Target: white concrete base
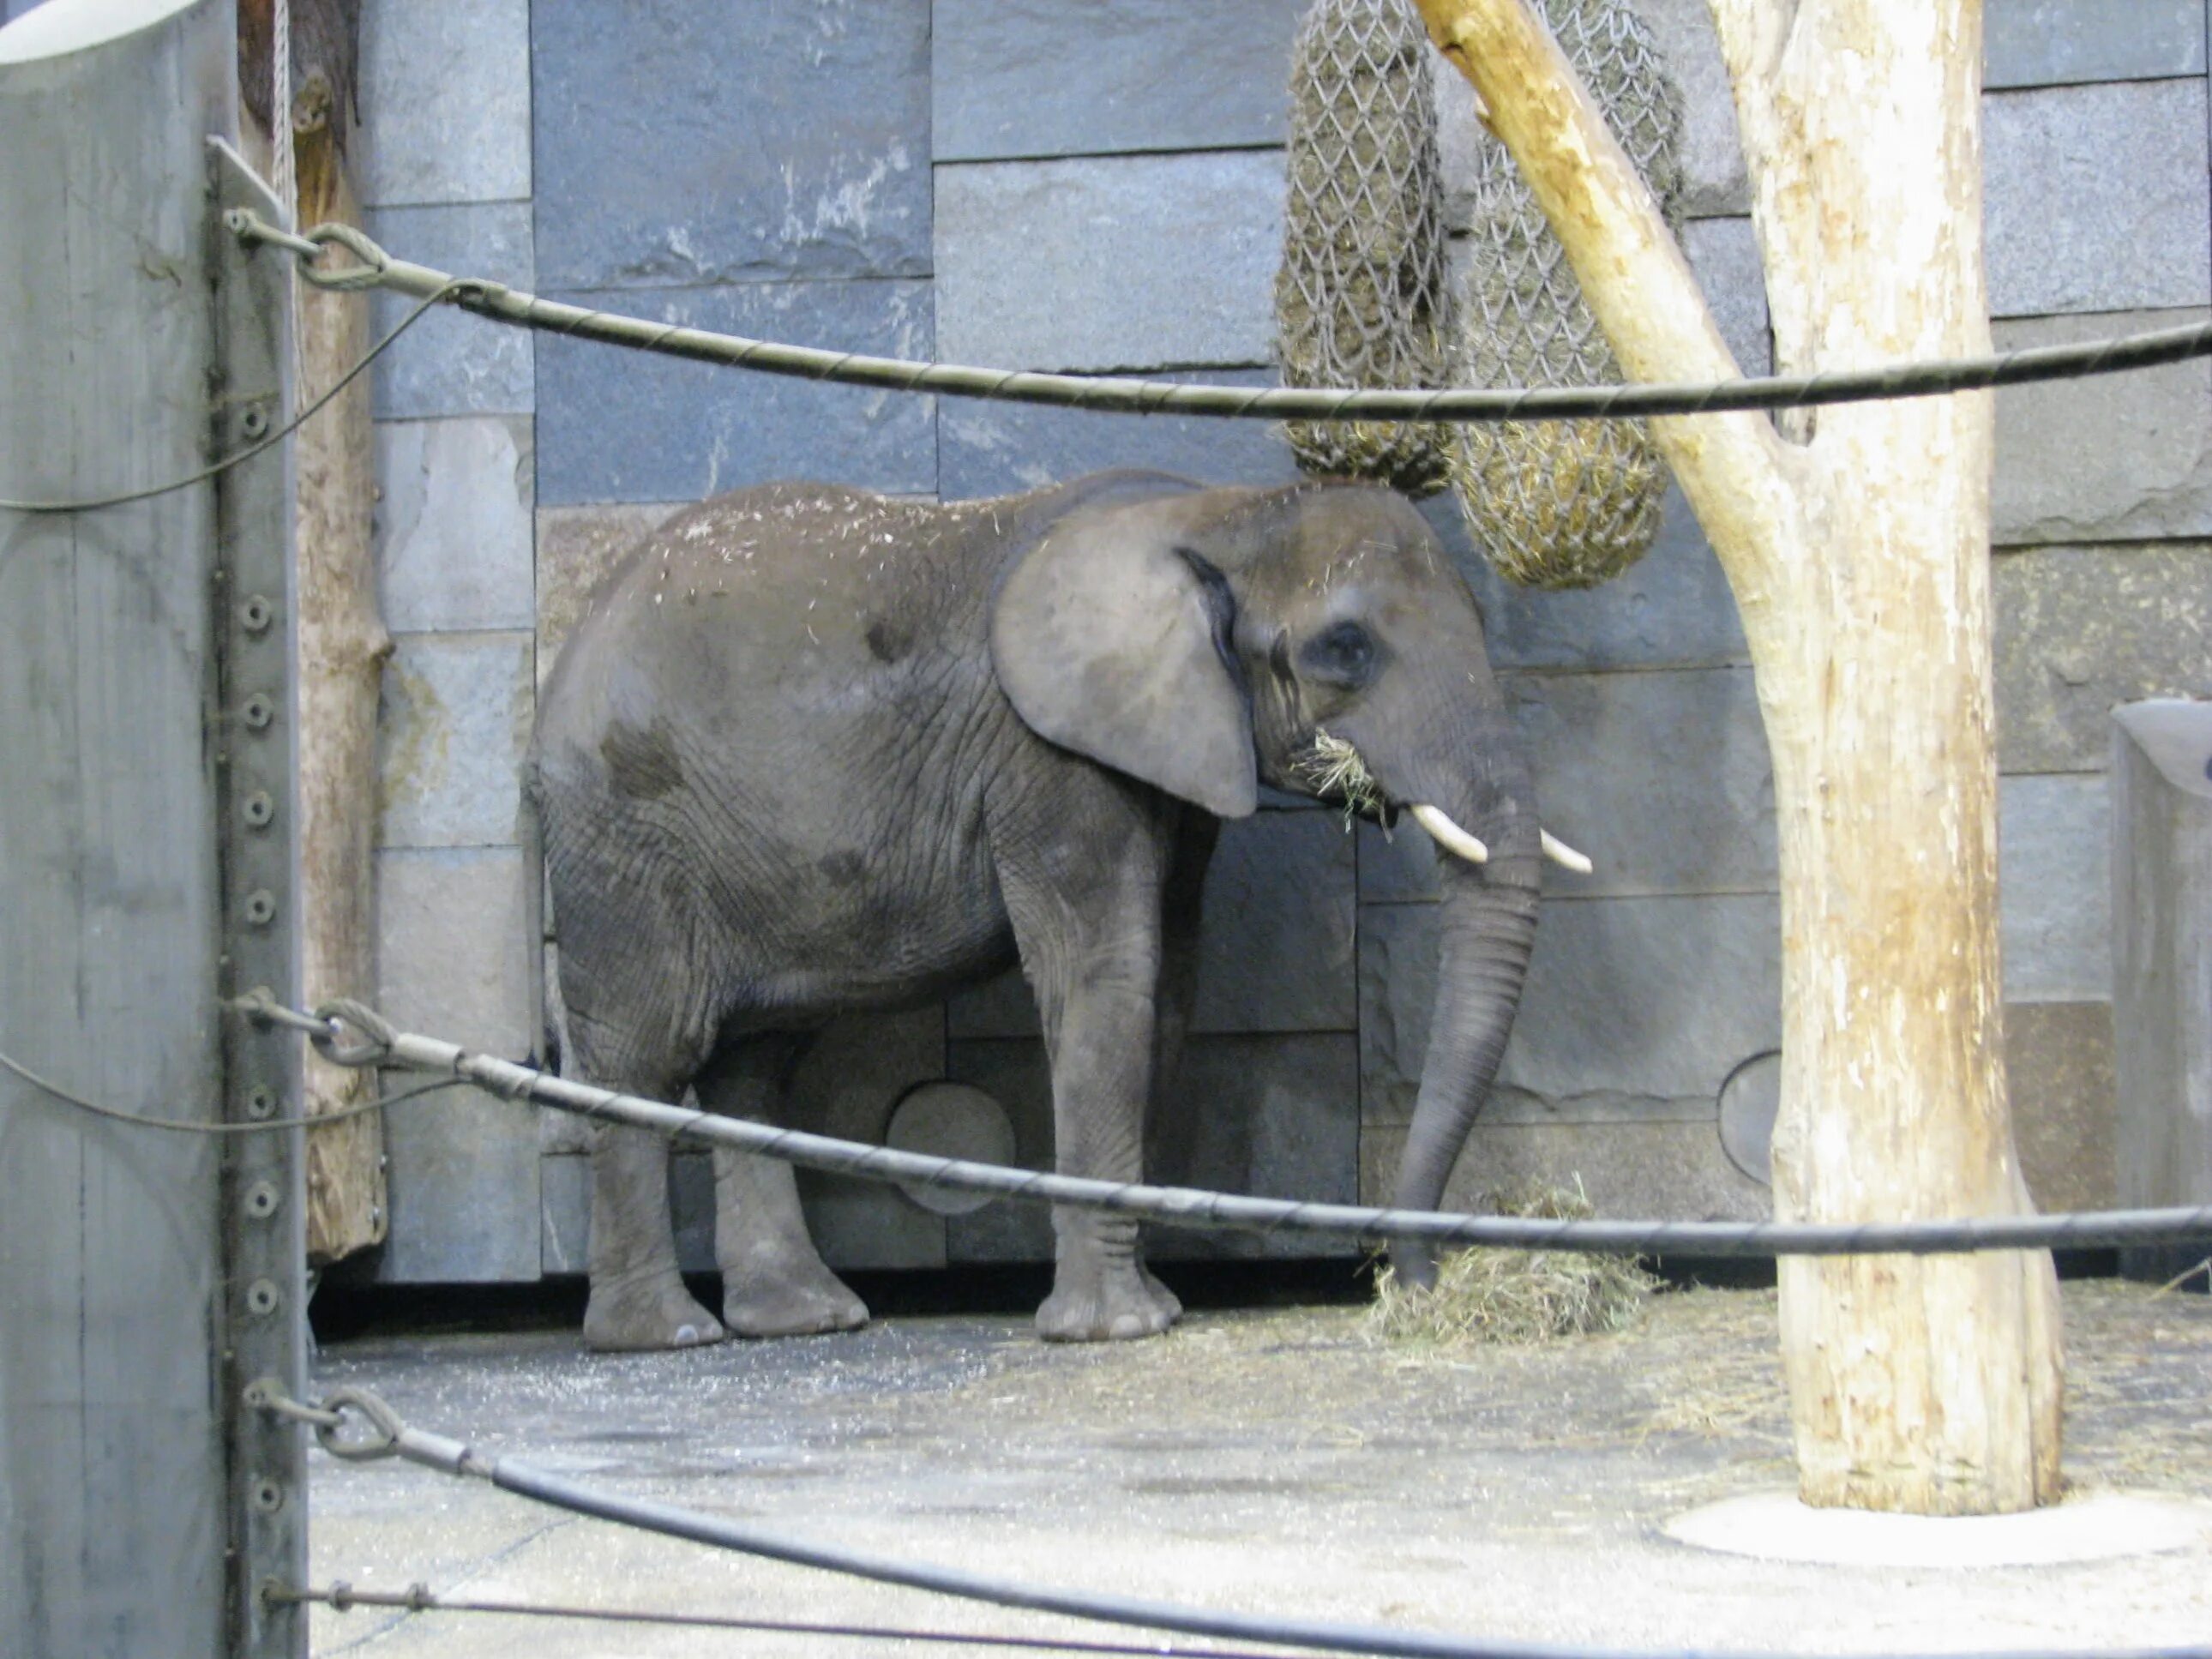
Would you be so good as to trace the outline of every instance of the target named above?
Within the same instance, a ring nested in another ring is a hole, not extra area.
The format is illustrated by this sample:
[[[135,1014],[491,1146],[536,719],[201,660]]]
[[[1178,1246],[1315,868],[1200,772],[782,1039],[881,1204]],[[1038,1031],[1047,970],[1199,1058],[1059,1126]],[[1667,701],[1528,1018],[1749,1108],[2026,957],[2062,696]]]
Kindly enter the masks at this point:
[[[2045,1509],[2011,1515],[1951,1518],[1808,1507],[1790,1493],[1776,1492],[1729,1499],[1687,1512],[1665,1523],[1663,1532],[1678,1541],[1703,1548],[1772,1560],[1825,1565],[1943,1569],[2048,1565],[2179,1550],[2212,1543],[2212,1503],[2149,1493],[2091,1492]]]

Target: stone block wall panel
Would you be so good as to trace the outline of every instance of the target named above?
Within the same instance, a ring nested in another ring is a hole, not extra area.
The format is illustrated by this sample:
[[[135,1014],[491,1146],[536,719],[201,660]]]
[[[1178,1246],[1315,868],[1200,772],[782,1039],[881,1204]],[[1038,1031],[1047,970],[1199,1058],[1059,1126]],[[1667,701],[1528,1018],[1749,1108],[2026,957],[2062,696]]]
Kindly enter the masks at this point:
[[[374,522],[382,617],[388,629],[403,632],[530,629],[535,620],[532,506],[536,477],[532,421],[520,416],[483,416],[429,421],[384,422],[376,425],[376,466],[380,494]]]
[[[386,666],[380,732],[380,808],[377,838],[384,846],[452,847],[512,843],[520,796],[519,778],[534,710],[533,640],[528,632],[400,635]]]
[[[1771,894],[1547,902],[1521,1006],[1485,1121],[1608,1121],[1677,1118],[1688,1111],[1710,1119],[1723,1082],[1743,1060],[1779,1045],[1779,900]],[[1420,904],[1370,904],[1360,911],[1360,1036],[1362,1119],[1370,1125],[1410,1122],[1425,1054],[1435,984],[1437,908]]]
[[[398,419],[493,414],[529,416],[537,406],[532,334],[444,307],[415,323],[373,368],[375,414],[381,419]],[[530,204],[508,202],[384,208],[369,213],[368,230],[391,255],[459,276],[483,277],[531,290],[536,288]],[[371,296],[372,325],[378,337],[397,327],[419,302],[380,290]]]
[[[2212,536],[2212,364],[2201,360],[2144,371],[2008,388],[1996,393],[1996,462],[1992,491],[1992,539],[1999,546]],[[2203,322],[2209,313],[2201,309],[2056,317],[1998,322],[1992,331],[1999,349],[2079,342]]]
[[[1547,887],[1571,898],[1662,894],[1771,892],[1778,886],[1771,766],[1751,672],[1747,667],[1589,675],[1519,672],[1504,677],[1504,690],[1534,763],[1541,816],[1547,828],[1591,858],[1596,868],[1586,878],[1547,867]]]
[[[936,174],[937,341],[945,360],[1011,368],[1083,372],[1264,364],[1273,358],[1272,286],[1281,246],[1284,165],[1279,151],[1231,151],[939,166]]]
[[[866,388],[830,386],[642,355],[619,348],[545,335],[538,339],[544,407],[538,423],[541,505],[688,501],[773,479],[807,477],[893,493],[933,493],[936,485],[935,400]],[[929,358],[933,349],[929,285],[914,281],[748,283],[709,288],[634,289],[551,295],[566,301],[704,329],[889,356]]]
[[[2110,708],[2118,703],[2156,696],[2212,697],[2212,546],[2193,543],[2138,547],[2052,547],[2002,556],[1995,561],[1996,684],[1999,763],[2006,773],[2100,771],[2107,763]]]
[[[1333,811],[1268,811],[1224,824],[1206,884],[1194,1030],[1215,1033],[1351,1031],[1356,1024],[1354,842]]]
[[[1494,1195],[1533,1182],[1571,1190],[1579,1188],[1601,1218],[1756,1222],[1771,1218],[1769,1188],[1742,1173],[1726,1156],[1711,1117],[1702,1121],[1669,1121],[1607,1125],[1601,1128],[1568,1124],[1477,1122],[1447,1184],[1441,1208],[1483,1213],[1495,1209]],[[1390,1202],[1407,1132],[1402,1127],[1369,1126],[1361,1134],[1361,1201],[1372,1205]]]
[[[2206,232],[2212,217],[2212,170],[2208,169],[2207,82],[2197,77],[1991,93],[1985,97],[1984,121],[1985,223],[1991,313],[2002,317],[2204,305],[2212,296],[2212,246]]]
[[[402,1028],[440,1034],[495,1053],[520,1056],[532,1043],[524,939],[522,860],[512,848],[482,849],[386,849],[377,859],[380,957],[376,1006]],[[540,1273],[539,1131],[532,1112],[474,1089],[454,1089],[385,1115],[392,1230],[375,1269],[388,1282],[535,1280]],[[388,1092],[411,1081],[405,1073],[387,1078]]]
[[[1048,1063],[1041,1037],[963,1039],[956,1036],[949,1045],[948,1077],[988,1092],[1006,1110],[1015,1131],[1017,1150],[1013,1163],[1022,1168],[1048,1170],[1053,1167],[1054,1136]],[[946,1218],[947,1255],[952,1262],[1050,1261],[1054,1255],[1054,1235],[1048,1207],[997,1200],[975,1211]]]
[[[929,0],[539,0],[531,7],[540,265],[549,288],[591,289],[659,285],[686,288],[738,281],[927,276],[931,267]]]
[[[1025,491],[1109,467],[1138,467],[1172,473],[1210,483],[1264,486],[1294,482],[1299,475],[1293,455],[1271,422],[1119,414],[963,398],[944,398],[939,404],[939,479],[941,499],[953,501]],[[1170,373],[1158,378],[1262,386],[1278,383],[1273,370],[1230,369]]]
[[[2112,994],[2111,916],[2111,809],[2105,776],[2094,774],[2010,776],[2000,780],[2000,901],[2004,994],[2008,1003],[2106,1001]]]
[[[2206,15],[2201,0],[1995,0],[1984,9],[1984,85],[1993,88],[2201,76],[2206,70]]]
[[[1748,652],[1732,592],[1703,532],[1680,490],[1669,486],[1655,546],[1623,575],[1593,589],[1558,592],[1516,586],[1497,575],[1474,547],[1480,532],[1466,525],[1456,500],[1448,495],[1424,503],[1424,513],[1469,581],[1485,615],[1488,648],[1495,667],[1601,670],[1662,666],[1700,667],[1748,664]]]
[[[360,169],[362,198],[373,207],[525,199],[532,196],[530,0],[368,0],[362,8],[358,84],[363,143]]]
[[[2005,1011],[2006,1059],[2014,1135],[2030,1194],[2045,1212],[2113,1208],[2121,1203],[2116,1173],[2116,1089],[2112,1005],[2101,999],[2075,1002],[2008,1003]]]
[[[1050,0],[935,0],[931,64],[934,154],[939,162],[1273,146],[1285,143],[1291,43],[1304,10],[1304,0],[1245,0],[1232,18],[1176,0],[1120,0],[1114,5],[1066,6]]]

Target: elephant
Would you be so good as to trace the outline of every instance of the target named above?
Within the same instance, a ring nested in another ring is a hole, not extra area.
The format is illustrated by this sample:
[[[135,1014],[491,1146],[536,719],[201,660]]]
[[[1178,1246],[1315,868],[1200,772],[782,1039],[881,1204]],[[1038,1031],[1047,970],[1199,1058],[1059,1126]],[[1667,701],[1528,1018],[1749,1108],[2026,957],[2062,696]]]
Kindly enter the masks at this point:
[[[1220,821],[1253,813],[1261,786],[1332,799],[1390,823],[1402,809],[1443,846],[1440,975],[1428,1058],[1396,1187],[1400,1206],[1433,1208],[1501,1059],[1534,939],[1542,854],[1577,860],[1538,825],[1529,766],[1492,677],[1476,600],[1418,511],[1387,489],[1341,481],[1228,489],[1126,470],[992,500],[945,506],[819,483],[767,483],[678,510],[600,586],[545,684],[525,767],[526,829],[551,908],[571,1069],[604,1086],[770,1122],[812,1031],[839,1012],[921,1006],[1019,962],[1036,996],[1048,1050],[1057,1167],[1086,1177],[1138,1181],[1149,1115],[1179,1109],[1164,1088],[1190,1016],[1200,888]],[[725,1297],[717,1322],[679,1280],[670,1221],[665,1143],[640,1129],[594,1126],[586,1343],[597,1350],[641,1350],[860,1327],[867,1310],[817,1254],[787,1164],[718,1149],[716,1253]],[[1182,1307],[1146,1265],[1133,1219],[1061,1207],[1054,1212],[1055,1275],[1036,1324],[1048,1340],[1120,1340],[1164,1332]],[[1433,1270],[1426,1251],[1401,1243],[1398,1264],[1419,1281]]]

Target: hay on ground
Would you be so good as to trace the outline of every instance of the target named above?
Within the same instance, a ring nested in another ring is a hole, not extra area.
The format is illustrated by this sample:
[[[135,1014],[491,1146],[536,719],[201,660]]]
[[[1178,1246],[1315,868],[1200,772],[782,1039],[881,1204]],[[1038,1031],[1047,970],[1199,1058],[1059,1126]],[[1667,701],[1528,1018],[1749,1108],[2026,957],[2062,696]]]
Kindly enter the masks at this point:
[[[1407,1287],[1387,1265],[1376,1277],[1376,1297],[1367,1322],[1370,1334],[1392,1345],[1437,1346],[1535,1343],[1574,1335],[1623,1329],[1637,1318],[1656,1281],[1632,1259],[1569,1251],[1473,1248],[1443,1258],[1432,1289]],[[1571,1191],[1531,1180],[1492,1198],[1499,1214],[1556,1219],[1588,1219],[1595,1214],[1578,1179]]]

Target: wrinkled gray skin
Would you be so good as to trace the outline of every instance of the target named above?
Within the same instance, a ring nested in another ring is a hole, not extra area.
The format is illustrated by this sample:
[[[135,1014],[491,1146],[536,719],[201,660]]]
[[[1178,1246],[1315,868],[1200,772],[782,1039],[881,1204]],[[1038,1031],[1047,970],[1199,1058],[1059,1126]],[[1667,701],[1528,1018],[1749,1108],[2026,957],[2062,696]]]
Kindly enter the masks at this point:
[[[1358,484],[1212,490],[1161,475],[1118,472],[994,501],[941,507],[814,484],[776,484],[708,501],[671,519],[611,578],[564,651],[542,697],[528,780],[551,898],[574,1067],[598,1084],[673,1101],[691,1084],[711,1110],[778,1121],[783,1085],[816,1028],[837,1012],[924,1004],[1019,958],[1038,999],[1051,1061],[1058,1168],[1086,1177],[1139,1180],[1148,1115],[1187,1109],[1171,1093],[1153,1101],[1188,1019],[1200,890],[1218,818],[1251,812],[1258,783],[1315,793],[1302,762],[1319,726],[1354,744],[1392,805],[1434,804],[1490,848],[1481,868],[1443,854],[1442,952],[1429,1059],[1397,1188],[1401,1205],[1432,1208],[1494,1073],[1518,1000],[1537,915],[1539,835],[1528,770],[1487,665],[1476,604],[1423,520],[1401,496]],[[587,1342],[611,1350],[854,1328],[867,1313],[810,1243],[788,1165],[717,1152],[717,1248],[726,1299],[719,1324],[679,1282],[669,1220],[665,1144],[642,1132],[599,1127],[594,1150]],[[1036,1318],[1049,1340],[1126,1339],[1164,1331],[1181,1307],[1145,1266],[1133,1221],[1058,1211],[1055,1286]],[[1401,1267],[1427,1272],[1426,1254],[1401,1249]]]

